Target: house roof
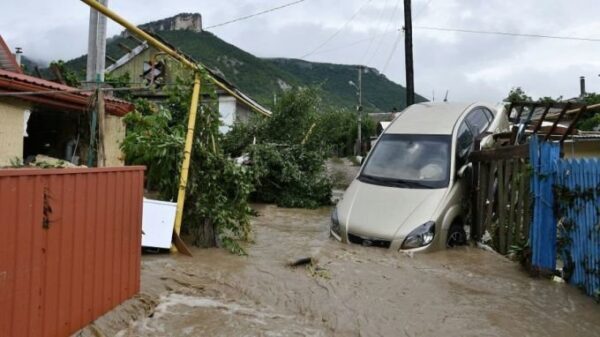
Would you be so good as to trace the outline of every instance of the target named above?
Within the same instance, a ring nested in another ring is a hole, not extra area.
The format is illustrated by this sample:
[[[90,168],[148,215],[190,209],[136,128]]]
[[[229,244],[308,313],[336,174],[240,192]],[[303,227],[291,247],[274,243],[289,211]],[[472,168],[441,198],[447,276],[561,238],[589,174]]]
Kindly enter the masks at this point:
[[[231,83],[221,76],[217,74],[217,72],[207,67],[183,52],[156,34],[148,33],[151,35],[162,43],[184,55],[188,60],[196,64],[201,64],[204,69],[216,80],[226,85],[230,90],[241,98],[239,101],[251,109],[267,116],[271,116],[272,112],[241,91]],[[106,72],[109,73],[121,67],[131,61],[145,50],[150,48],[146,41],[144,42],[120,58],[112,65],[106,68]]]
[[[83,92],[79,89],[20,73],[0,69],[0,93],[7,92],[27,92],[32,94],[22,95],[17,96],[21,99],[33,102],[37,104],[76,111],[84,111],[88,110],[90,92]],[[134,105],[126,101],[114,98],[106,98],[106,109],[107,113],[118,116],[122,116],[134,110]]]
[[[11,71],[18,73],[22,73],[22,69],[17,62],[15,57],[12,53],[8,46],[0,35],[0,69]]]

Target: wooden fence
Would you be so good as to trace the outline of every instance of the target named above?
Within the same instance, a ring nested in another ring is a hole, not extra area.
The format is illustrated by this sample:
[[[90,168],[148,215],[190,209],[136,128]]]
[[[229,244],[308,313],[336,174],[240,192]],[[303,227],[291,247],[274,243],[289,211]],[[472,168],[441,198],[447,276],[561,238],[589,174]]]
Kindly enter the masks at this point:
[[[529,227],[531,215],[530,180],[529,154],[527,145],[515,145],[475,151],[470,156],[474,171],[471,208],[471,237],[475,240],[480,241],[485,238],[486,230],[491,237],[491,246],[501,254],[507,254],[512,248],[523,247],[529,238]]]

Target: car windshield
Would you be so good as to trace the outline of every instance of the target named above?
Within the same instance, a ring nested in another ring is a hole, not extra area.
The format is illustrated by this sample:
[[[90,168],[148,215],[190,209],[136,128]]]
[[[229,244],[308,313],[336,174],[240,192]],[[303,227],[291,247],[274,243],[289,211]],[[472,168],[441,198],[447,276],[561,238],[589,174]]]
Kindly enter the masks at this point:
[[[442,188],[448,186],[450,166],[450,151],[451,135],[420,135],[398,134],[384,134],[378,142],[365,165],[358,179],[367,183],[408,188]]]

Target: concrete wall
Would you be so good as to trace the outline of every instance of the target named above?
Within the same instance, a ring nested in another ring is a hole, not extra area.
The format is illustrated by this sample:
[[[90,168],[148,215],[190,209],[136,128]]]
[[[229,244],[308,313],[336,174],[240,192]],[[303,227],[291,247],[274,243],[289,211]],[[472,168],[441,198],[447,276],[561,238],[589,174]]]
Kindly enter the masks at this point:
[[[110,167],[113,166],[124,166],[124,155],[120,148],[121,144],[125,137],[126,133],[126,128],[121,117],[110,115],[106,115],[105,123],[105,146],[106,166]]]
[[[30,109],[30,105],[24,101],[8,98],[0,98],[0,166],[5,166],[10,165],[11,160],[18,158],[22,160],[23,153],[24,123],[24,112]]]
[[[563,146],[563,150],[565,158],[581,158],[600,157],[600,139],[588,140],[575,140],[575,142],[569,141],[565,141]]]

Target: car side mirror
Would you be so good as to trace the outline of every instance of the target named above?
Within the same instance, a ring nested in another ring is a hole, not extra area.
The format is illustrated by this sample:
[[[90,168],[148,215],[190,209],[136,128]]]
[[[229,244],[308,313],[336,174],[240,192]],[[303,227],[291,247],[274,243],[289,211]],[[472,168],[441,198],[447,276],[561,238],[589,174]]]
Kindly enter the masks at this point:
[[[468,164],[463,165],[459,170],[457,174],[458,178],[461,179],[467,175],[467,173],[471,171],[473,166],[472,163],[468,163]]]

